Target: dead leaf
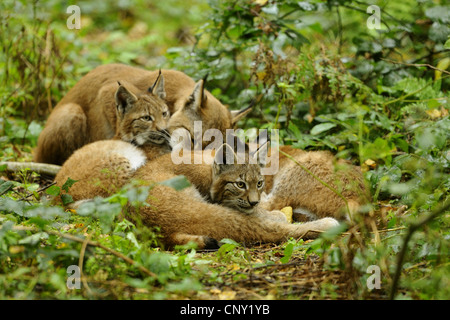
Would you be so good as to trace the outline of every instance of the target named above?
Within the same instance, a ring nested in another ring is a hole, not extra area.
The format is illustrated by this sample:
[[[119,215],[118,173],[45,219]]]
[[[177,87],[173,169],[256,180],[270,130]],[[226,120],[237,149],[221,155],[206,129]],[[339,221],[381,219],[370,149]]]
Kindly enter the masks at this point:
[[[216,295],[220,294],[222,291],[219,289],[215,287],[211,289],[210,288],[210,293]]]
[[[220,300],[231,300],[235,299],[236,295],[236,292],[231,290],[226,290],[222,292],[218,295],[218,296]]]
[[[13,254],[17,254],[23,252],[25,249],[25,247],[20,245],[18,246],[17,246],[14,245],[9,247],[9,253]]]
[[[263,6],[269,1],[267,0],[255,0],[254,3],[259,4],[257,5]]]
[[[427,115],[432,119],[433,119],[433,120],[441,117],[442,116],[442,112],[440,110],[436,109],[429,109],[431,110],[426,110]]]
[[[371,159],[367,159],[364,163],[369,167],[371,168],[375,168],[376,167],[376,163],[375,161]]]
[[[281,211],[285,215],[288,222],[291,223],[293,222],[293,211],[292,207],[288,206],[289,207],[282,208]]]

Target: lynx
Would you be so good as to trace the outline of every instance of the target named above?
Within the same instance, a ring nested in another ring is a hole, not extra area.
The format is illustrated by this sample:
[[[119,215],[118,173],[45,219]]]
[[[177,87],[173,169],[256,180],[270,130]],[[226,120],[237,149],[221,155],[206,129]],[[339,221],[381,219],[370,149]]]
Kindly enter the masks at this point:
[[[150,143],[161,145],[168,142],[170,136],[167,130],[170,114],[167,106],[162,99],[155,96],[149,92],[134,94],[126,88],[133,88],[133,86],[125,83],[118,83],[119,86],[115,94],[116,106],[117,106],[116,115],[116,134],[114,138],[129,142],[134,145],[141,146]],[[164,81],[163,76],[160,76],[154,86],[155,90],[161,98],[164,94]]]
[[[44,129],[40,135],[34,157],[34,161],[56,164],[61,164],[76,150],[88,143],[100,140],[110,139],[115,135],[117,122],[114,93],[117,89],[117,81],[124,84],[134,93],[148,91],[159,75],[159,71],[148,71],[137,68],[119,64],[111,64],[97,67],[82,78],[66,95],[57,105],[51,113]],[[216,128],[222,131],[232,127],[244,116],[251,111],[250,107],[240,110],[231,111],[217,100],[214,96],[204,89],[205,81],[200,79],[196,84],[190,77],[181,72],[173,70],[162,70],[165,86],[165,92],[154,92],[158,97],[166,101],[171,116],[169,128],[185,127],[188,131],[193,132],[193,120],[202,120],[204,129]],[[130,89],[132,85],[134,90]]]
[[[281,221],[283,217],[279,212],[283,207],[293,207],[293,217],[295,221],[309,221],[327,217],[332,217],[339,220],[352,220],[352,217],[370,198],[364,182],[363,176],[359,168],[342,159],[337,159],[328,151],[305,151],[288,146],[280,146],[279,170],[276,174],[263,176],[261,170],[265,161],[264,152],[257,152],[262,156],[256,164],[249,164],[248,158],[243,164],[237,164],[236,156],[231,149],[229,152],[234,155],[234,164],[218,164],[214,163],[212,173],[212,182],[204,174],[197,178],[190,170],[190,166],[177,165],[173,171],[178,174],[186,175],[209,201],[232,207],[244,213],[252,212],[256,207],[264,208],[267,212],[273,212],[272,217]],[[271,152],[278,152],[264,145]],[[318,179],[325,183],[329,186],[323,185]],[[314,176],[305,170],[311,171]],[[204,167],[205,171],[211,170]],[[282,153],[288,153],[287,157]],[[292,161],[288,156],[293,157]]]
[[[305,151],[288,146],[280,146],[279,170],[273,175],[262,176],[262,169],[269,157],[265,157],[265,152],[278,152],[278,150],[270,149],[267,142],[261,144],[253,156],[261,155],[250,165],[248,144],[245,148],[245,159],[238,164],[237,156],[232,148],[228,151],[232,156],[232,163],[228,163],[222,158],[220,164],[216,160],[212,166],[212,182],[203,175],[198,179],[190,170],[190,166],[177,165],[173,172],[189,177],[201,192],[209,201],[231,207],[244,213],[251,213],[258,206],[271,213],[273,218],[281,221],[284,216],[277,211],[287,207],[293,207],[293,217],[295,221],[309,221],[327,217],[331,217],[341,220],[351,220],[353,215],[370,199],[359,167],[351,165],[348,161],[337,159],[328,151]],[[241,142],[238,138],[234,143],[235,147]],[[329,186],[323,185],[318,179],[325,183]],[[205,167],[206,173],[211,170]],[[314,176],[305,170],[311,171]]]
[[[266,216],[267,218],[282,222],[288,222],[285,214],[278,210],[274,209],[270,211],[262,210],[258,207],[261,197],[264,193],[265,179],[262,171],[265,161],[260,155],[263,155],[269,145],[266,143],[253,152],[249,151],[247,145],[243,154],[236,154],[232,147],[225,143],[216,152],[212,166],[211,183],[209,187],[209,197],[205,197],[211,202],[237,210],[246,215],[257,214],[261,214]],[[239,156],[242,156],[242,161],[239,161]],[[231,156],[226,158],[227,153]]]
[[[213,167],[209,164],[199,164],[173,165],[170,160],[170,154],[161,156],[151,161],[145,162],[145,155],[143,151],[123,141],[111,140],[92,143],[76,151],[65,163],[55,179],[58,185],[62,185],[68,177],[78,180],[69,191],[74,200],[90,199],[95,196],[108,196],[133,179],[143,184],[153,184],[147,201],[151,206],[144,206],[135,214],[134,219],[138,219],[147,225],[160,227],[164,242],[168,248],[193,241],[201,248],[215,248],[219,245],[218,241],[224,238],[229,238],[242,242],[281,242],[290,237],[301,238],[312,238],[317,236],[317,232],[324,231],[338,224],[335,219],[328,218],[297,225],[280,222],[268,218],[267,211],[254,204],[225,206],[208,202],[208,198],[215,199],[216,191],[211,192],[213,183]],[[159,183],[175,177],[185,173],[192,185],[180,191]],[[221,178],[226,179],[226,170],[221,172]],[[244,210],[235,210],[236,207]]]
[[[212,166],[212,181],[210,189],[210,195],[211,201],[228,207],[233,208],[246,214],[252,214],[255,210],[260,201],[261,195],[264,189],[264,177],[261,173],[260,163],[252,164],[247,161],[242,164],[238,164],[236,155],[232,149],[225,143],[222,148],[218,148],[215,160]],[[225,161],[218,155],[224,154],[223,149],[227,152],[231,153],[233,162],[229,163]],[[254,157],[258,154],[250,154],[249,157]]]
[[[308,221],[326,217],[333,217],[340,220],[344,219],[351,220],[351,215],[357,212],[362,204],[366,203],[370,197],[365,185],[363,176],[359,168],[342,159],[338,160],[328,151],[312,151],[308,152],[288,146],[284,146],[279,149],[290,156],[293,160],[281,153],[279,160],[279,170],[274,176],[266,176],[265,192],[262,196],[260,206],[269,211],[289,206],[293,208],[294,220],[299,221]],[[317,178],[326,183],[329,187],[322,184]],[[314,177],[303,168],[305,168],[315,175]]]
[[[277,211],[289,206],[293,208],[294,221],[308,221],[326,217],[331,217],[341,220],[351,220],[352,216],[368,198],[362,174],[358,168],[343,160],[337,160],[330,152],[320,151],[307,152],[287,146],[280,147],[282,151],[287,153],[294,159],[281,155],[280,164],[280,170],[273,176],[263,176],[261,170],[265,162],[263,150],[267,149],[267,142],[252,154],[248,154],[248,148],[246,154],[247,159],[239,164],[236,154],[229,145],[227,150],[231,155],[232,163],[227,163],[225,158],[218,159],[216,155],[212,170],[212,179],[209,191],[209,201],[233,208],[245,214],[253,213],[258,206],[267,210],[271,218],[281,221],[285,219],[285,215]],[[189,176],[192,174],[181,167],[175,168],[176,173]],[[263,157],[250,163],[248,157],[256,158],[259,154]],[[317,178],[327,183],[329,187],[323,185]],[[316,177],[304,170],[301,166],[312,172]],[[209,189],[203,190],[203,197]],[[217,155],[221,154],[220,147]],[[209,183],[205,183],[208,188]]]

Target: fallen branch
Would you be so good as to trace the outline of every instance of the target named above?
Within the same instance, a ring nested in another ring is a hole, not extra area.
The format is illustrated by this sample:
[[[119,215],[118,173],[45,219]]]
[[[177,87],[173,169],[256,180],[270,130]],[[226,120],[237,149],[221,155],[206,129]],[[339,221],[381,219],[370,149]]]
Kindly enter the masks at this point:
[[[28,169],[41,175],[46,175],[54,178],[61,168],[61,166],[57,165],[43,163],[27,162],[11,162],[7,161],[5,162],[0,162],[0,168],[6,165],[6,168],[4,170],[11,172],[17,172],[23,170]]]
[[[56,184],[56,182],[52,182],[52,183],[39,189],[34,192],[38,193],[44,191],[52,186]],[[28,193],[28,194],[20,199],[19,200],[19,201],[23,201],[30,197],[34,195],[34,193]]]

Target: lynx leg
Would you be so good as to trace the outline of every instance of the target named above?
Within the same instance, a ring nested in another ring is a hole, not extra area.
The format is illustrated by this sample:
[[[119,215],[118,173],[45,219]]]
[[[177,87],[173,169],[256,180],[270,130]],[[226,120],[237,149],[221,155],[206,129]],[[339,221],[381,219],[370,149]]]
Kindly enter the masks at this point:
[[[313,221],[318,219],[317,215],[310,211],[304,208],[295,208],[293,211],[293,217],[294,221],[301,222]]]
[[[288,221],[285,215],[282,211],[278,210],[274,210],[270,211],[267,211],[259,213],[264,217],[271,220],[281,222],[288,223]]]
[[[263,214],[257,214],[245,215],[240,212],[222,206],[193,199],[185,193],[176,191],[172,188],[157,184],[151,191],[151,196],[147,200],[150,206],[141,208],[138,214],[144,224],[160,227],[166,243],[169,247],[178,244],[184,244],[190,241],[196,241],[202,249],[207,247],[208,239],[222,240],[228,238],[238,242],[252,243],[259,242],[279,243],[285,241],[291,237],[309,239],[317,237],[319,233],[337,225],[337,221],[332,218],[327,218],[302,224],[290,224],[269,219]]]
[[[45,127],[39,137],[37,146],[34,157],[34,162],[48,163],[61,165],[73,152],[88,142],[87,131],[87,119],[82,107],[74,103],[69,103],[60,106],[53,112],[49,118]]]
[[[304,234],[300,237],[306,239],[316,238],[320,232],[323,232],[328,230],[339,225],[339,223],[336,219],[332,218],[324,218],[317,220],[300,224],[293,225],[297,227],[296,231]]]
[[[199,249],[218,249],[220,246],[219,242],[211,237],[205,236],[192,235],[183,233],[177,233],[172,235],[171,234],[170,240],[169,238],[168,244],[172,247],[176,245],[183,245],[187,244],[191,242],[197,243]]]

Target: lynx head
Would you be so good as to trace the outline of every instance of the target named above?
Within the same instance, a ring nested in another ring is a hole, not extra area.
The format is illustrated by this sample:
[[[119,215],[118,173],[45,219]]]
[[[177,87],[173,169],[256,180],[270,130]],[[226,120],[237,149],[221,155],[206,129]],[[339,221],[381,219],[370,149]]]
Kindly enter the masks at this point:
[[[251,155],[247,150],[243,157],[238,156],[230,145],[224,144],[217,150],[212,168],[212,183],[210,191],[210,195],[213,202],[238,210],[246,214],[250,214],[254,212],[260,200],[264,188],[265,180],[261,172],[263,164],[258,158],[258,154],[262,154],[261,150],[265,150],[267,143]]]
[[[166,95],[164,87],[164,78],[160,73],[153,86],[148,89],[148,91],[135,94],[129,89],[135,89],[132,85],[128,84],[124,85],[119,82],[119,87],[115,94],[115,98],[117,107],[118,135],[122,140],[129,142],[135,145],[143,145],[147,143],[162,144],[168,140],[169,136],[167,129],[170,116],[169,109],[164,100]]]
[[[249,107],[239,110],[235,110],[231,111],[210,93],[205,89],[206,77],[196,83],[191,94],[185,98],[181,106],[171,117],[169,124],[169,130],[171,133],[178,128],[184,128],[189,132],[192,138],[194,137],[194,121],[201,121],[202,125],[202,132],[204,133],[209,129],[216,129],[225,134],[226,130],[234,127],[238,121],[250,112],[253,108]],[[204,140],[202,147],[205,148],[210,142]]]

